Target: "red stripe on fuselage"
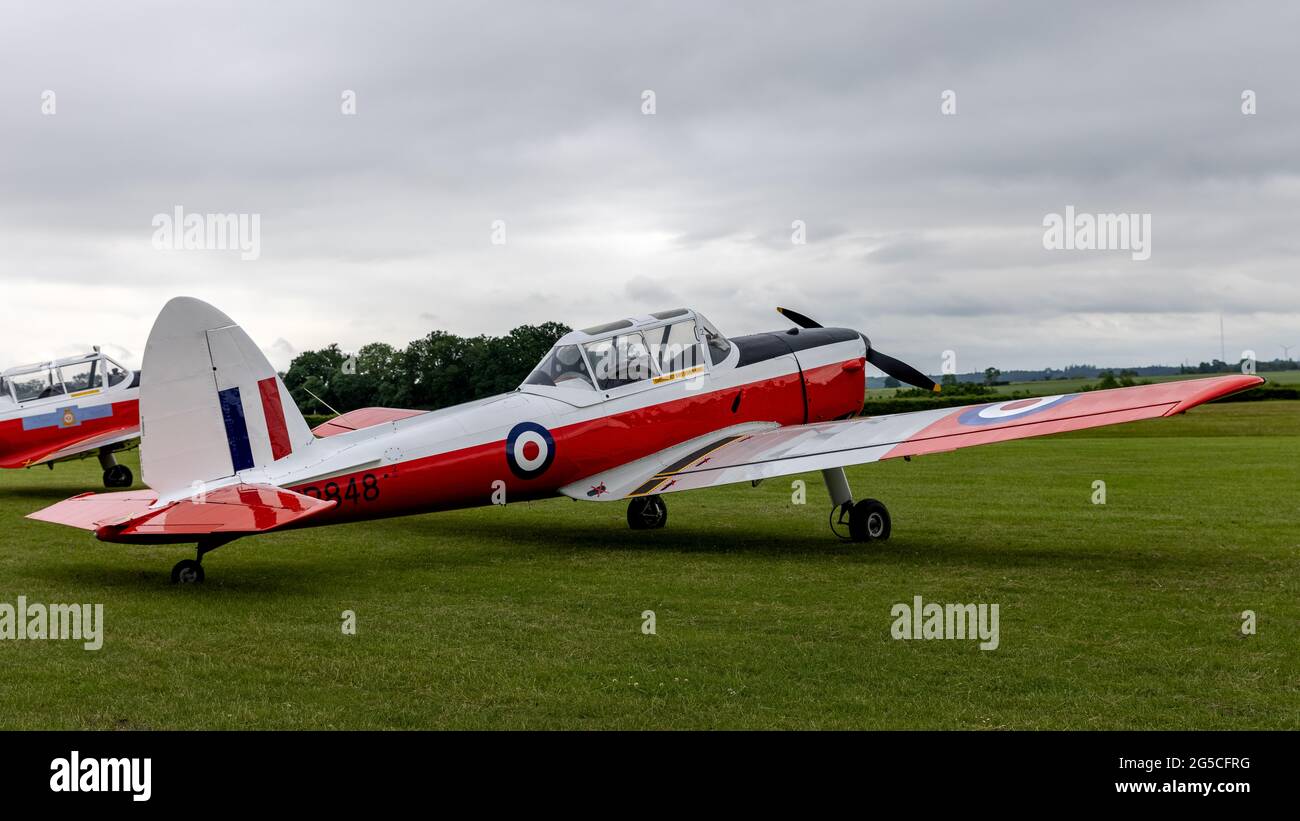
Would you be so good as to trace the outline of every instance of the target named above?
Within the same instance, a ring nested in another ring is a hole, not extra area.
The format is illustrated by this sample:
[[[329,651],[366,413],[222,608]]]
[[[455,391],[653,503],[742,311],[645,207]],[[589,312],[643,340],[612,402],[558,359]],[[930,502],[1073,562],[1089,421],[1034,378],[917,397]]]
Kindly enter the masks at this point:
[[[720,429],[747,422],[764,421],[786,425],[804,422],[804,391],[798,372],[704,393],[554,428],[551,432],[555,443],[555,460],[541,477],[520,480],[507,467],[504,439],[366,471],[357,471],[310,485],[293,485],[291,490],[341,500],[336,507],[290,527],[309,527],[323,524],[490,505],[495,481],[505,482],[507,502],[553,497],[560,487]],[[863,397],[863,369],[847,370],[841,361],[804,372],[804,380],[820,387],[819,416],[833,418],[860,410]],[[374,476],[373,500],[366,499],[366,475]]]
[[[276,377],[269,377],[258,382],[258,386],[272,452],[273,460],[278,460],[292,453],[292,446],[287,428]]]

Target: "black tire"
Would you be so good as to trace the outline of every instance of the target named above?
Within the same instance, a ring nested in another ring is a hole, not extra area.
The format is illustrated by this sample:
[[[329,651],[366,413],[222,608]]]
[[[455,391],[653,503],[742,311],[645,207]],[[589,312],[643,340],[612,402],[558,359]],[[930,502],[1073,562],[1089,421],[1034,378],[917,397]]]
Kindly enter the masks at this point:
[[[125,488],[130,487],[133,483],[133,475],[131,470],[125,465],[119,464],[115,464],[105,470],[103,474],[103,483],[106,488]]]
[[[171,578],[173,584],[197,584],[204,582],[205,574],[201,563],[192,559],[186,559],[177,563],[172,569]]]
[[[634,530],[645,530],[662,528],[667,522],[667,509],[666,504],[660,496],[656,495],[633,498],[629,504],[627,512],[627,520],[630,528]]]
[[[865,499],[856,503],[850,511],[849,521],[850,535],[853,541],[862,542],[888,540],[891,530],[891,519],[888,511],[884,504],[874,499]]]

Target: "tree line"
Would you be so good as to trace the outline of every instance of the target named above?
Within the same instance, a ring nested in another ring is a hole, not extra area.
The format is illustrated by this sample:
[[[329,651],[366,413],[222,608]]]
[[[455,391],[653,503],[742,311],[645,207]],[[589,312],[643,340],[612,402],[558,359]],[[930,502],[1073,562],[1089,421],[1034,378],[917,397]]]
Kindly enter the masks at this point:
[[[296,355],[282,380],[304,414],[330,414],[329,406],[342,414],[361,407],[380,406],[431,410],[513,390],[522,382],[557,340],[572,329],[560,323],[550,322],[518,326],[503,336],[464,337],[436,330],[400,349],[385,343],[370,343],[350,354],[335,344]]]
[[[1209,362],[1203,361],[1196,366],[1185,364],[1180,366],[1179,374],[1209,374],[1242,372],[1243,364],[1248,361],[1244,358],[1234,363],[1229,363],[1216,358]],[[1256,372],[1268,372],[1294,370],[1300,366],[1295,360],[1277,358],[1267,361],[1255,361],[1254,366]]]

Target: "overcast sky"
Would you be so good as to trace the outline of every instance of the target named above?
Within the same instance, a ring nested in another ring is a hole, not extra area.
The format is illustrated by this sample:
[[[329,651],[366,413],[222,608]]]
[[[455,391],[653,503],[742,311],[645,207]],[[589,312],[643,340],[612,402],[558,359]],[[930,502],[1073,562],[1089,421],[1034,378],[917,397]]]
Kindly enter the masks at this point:
[[[785,327],[776,304],[865,332],[880,349],[937,373],[943,350],[956,351],[958,369],[1173,363],[1218,357],[1221,311],[1229,359],[1250,348],[1266,360],[1300,339],[1300,5],[1279,3],[888,4],[837,3],[364,3],[32,3],[6,8],[0,32],[0,368],[99,345],[137,366],[156,311],[175,294],[205,298],[239,321],[282,369],[294,352],[336,342],[350,349],[373,340],[401,345],[436,328],[473,336],[552,319],[581,327],[623,316],[689,304],[732,335]],[[1128,252],[1045,250],[1043,218],[1070,205],[1084,213],[1150,213],[1151,259],[1136,262]],[[245,261],[236,250],[156,250],[152,219],[179,206],[188,212],[260,214],[260,258]],[[956,92],[956,115],[940,113],[944,90]],[[1257,114],[1242,114],[1244,90],[1255,91]],[[343,91],[355,91],[356,115],[342,113]],[[806,224],[806,245],[791,242],[794,220]],[[493,221],[504,220],[506,244],[492,244]],[[643,91],[654,91],[655,113],[643,114]]]

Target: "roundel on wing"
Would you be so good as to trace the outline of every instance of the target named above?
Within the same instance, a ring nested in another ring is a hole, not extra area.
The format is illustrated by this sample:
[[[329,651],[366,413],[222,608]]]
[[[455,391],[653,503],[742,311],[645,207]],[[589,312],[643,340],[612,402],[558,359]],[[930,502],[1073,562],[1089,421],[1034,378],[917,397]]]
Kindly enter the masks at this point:
[[[553,461],[555,454],[555,443],[549,431],[541,425],[533,422],[521,422],[511,429],[506,440],[506,457],[510,470],[518,477],[524,479],[536,478],[546,471]]]
[[[963,425],[982,426],[1014,421],[1022,417],[1030,416],[1060,406],[1074,398],[1073,394],[1016,400],[971,408],[961,413],[957,421]]]

